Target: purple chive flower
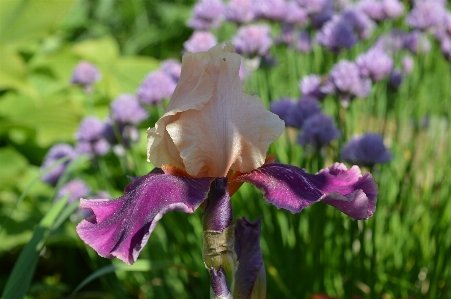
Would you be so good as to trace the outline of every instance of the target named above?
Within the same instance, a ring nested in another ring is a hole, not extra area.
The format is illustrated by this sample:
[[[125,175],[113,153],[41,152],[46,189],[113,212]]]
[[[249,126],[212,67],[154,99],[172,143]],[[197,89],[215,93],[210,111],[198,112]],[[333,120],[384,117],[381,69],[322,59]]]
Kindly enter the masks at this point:
[[[382,0],[382,4],[384,11],[385,16],[390,19],[395,19],[399,17],[403,14],[404,10],[404,6],[402,2],[398,0]]]
[[[321,29],[323,26],[325,24],[333,18],[334,14],[334,5],[332,1],[326,0],[327,1],[320,0],[318,1],[310,1],[313,2],[321,2],[321,8],[319,12],[313,13],[309,13],[313,27],[316,29]]]
[[[110,150],[110,146],[104,136],[106,128],[106,124],[96,117],[90,116],[84,118],[80,124],[78,130],[75,135],[75,139],[77,140],[77,144],[75,149],[77,153],[90,155],[95,156],[101,156],[106,154]]]
[[[388,87],[393,90],[397,90],[401,84],[403,80],[403,74],[401,71],[397,70],[393,70],[390,74],[389,76],[388,83]]]
[[[91,191],[89,187],[85,182],[79,179],[74,179],[65,184],[58,190],[57,199],[59,200],[63,198],[65,196],[69,196],[68,201],[68,203],[72,203],[74,201],[79,199],[84,196],[87,196]]]
[[[308,18],[308,14],[306,9],[302,8],[295,2],[291,1],[286,3],[286,12],[283,21],[284,23],[299,26],[303,26],[307,24],[309,20]]]
[[[286,9],[287,9],[285,0],[255,0],[254,3],[255,19],[261,19],[273,21],[283,21],[286,15]]]
[[[414,66],[414,62],[412,57],[407,55],[404,55],[402,59],[402,69],[404,74],[410,74],[412,71]]]
[[[404,47],[412,53],[415,54],[423,53],[427,53],[431,50],[431,45],[429,40],[426,35],[425,35],[418,31],[414,31],[407,33],[404,37]]]
[[[297,101],[293,99],[284,98],[271,104],[270,111],[278,115],[285,122],[285,126],[300,129],[308,118],[318,113],[321,113],[321,109],[316,99],[308,97],[304,97]]]
[[[233,43],[235,44],[237,53],[250,57],[257,56],[263,56],[268,53],[268,51],[272,44],[272,40],[270,34],[270,28],[265,25],[261,24],[259,25],[250,25],[242,27],[238,30],[237,35],[233,39]]]
[[[368,16],[359,9],[353,8],[348,9],[342,13],[342,18],[348,22],[351,26],[356,35],[361,39],[365,40],[369,38],[372,34],[376,26],[375,22],[371,20]]]
[[[137,97],[135,95],[127,94],[120,94],[111,104],[111,117],[113,121],[119,124],[127,124],[136,125],[140,123],[149,117],[148,113],[140,104]]]
[[[137,94],[138,97],[141,102],[148,105],[156,105],[160,104],[163,100],[171,97],[174,91],[176,86],[176,82],[168,75],[162,70],[158,70],[148,74],[138,89]]]
[[[287,45],[291,48],[295,50],[299,51],[303,53],[307,53],[311,52],[312,48],[311,36],[308,31],[302,30],[298,30],[293,27],[293,25],[284,25],[282,28],[282,33],[278,41]]]
[[[393,62],[392,58],[387,55],[384,51],[379,48],[373,48],[358,56],[356,60],[356,63],[359,68],[361,75],[371,78],[373,82],[379,81],[388,75],[392,71],[393,67]]]
[[[168,75],[177,83],[180,77],[181,69],[181,65],[177,60],[173,59],[169,59],[164,61],[163,61],[160,68],[162,71]]]
[[[346,108],[354,97],[365,97],[369,94],[371,87],[371,81],[361,77],[359,67],[354,63],[346,60],[342,60],[334,66],[329,75],[329,77],[321,90],[326,93],[337,93],[340,97],[343,104]]]
[[[348,143],[344,145],[341,151],[341,158],[345,161],[349,163],[356,164],[362,166],[366,166],[371,167],[377,164],[381,164],[389,162],[391,160],[392,156],[383,143],[383,139],[381,135],[374,133],[366,133],[365,135],[353,137]]]
[[[355,34],[351,25],[346,21],[342,18],[335,16],[332,20],[328,21],[317,34],[316,41],[321,45],[327,48],[331,51],[335,53],[339,53],[343,48],[348,49],[352,47],[356,44],[358,40]]]
[[[86,92],[91,92],[91,88],[93,84],[101,79],[101,74],[96,66],[86,61],[83,61],[78,63],[73,72],[71,79],[71,83],[77,85],[82,85]]]
[[[322,113],[316,113],[305,121],[302,127],[302,131],[298,137],[298,143],[304,146],[310,145],[317,150],[324,146],[328,144],[333,140],[337,139],[341,136],[340,132],[335,125],[332,118]]]
[[[300,80],[299,84],[299,88],[303,96],[308,96],[321,100],[327,95],[321,90],[322,80],[321,76],[313,74],[304,77]]]
[[[192,52],[197,52],[206,51],[217,44],[217,40],[215,36],[211,33],[206,31],[195,31],[191,36],[185,43],[184,41],[184,47],[185,51]]]
[[[64,172],[68,164],[76,157],[76,153],[72,146],[68,144],[64,143],[59,143],[51,147],[45,156],[44,161],[41,167],[41,171],[45,171],[51,168],[50,170],[41,177],[41,180],[53,186],[55,186],[60,178]],[[51,166],[56,162],[64,157],[68,157],[68,160],[56,166]]]
[[[383,3],[375,0],[363,0],[358,2],[358,6],[356,6],[372,19],[377,21],[381,21],[385,19],[387,17],[386,16]]]
[[[318,14],[325,10],[326,7],[330,6],[330,4],[332,4],[330,0],[296,0],[296,2],[300,7],[305,9],[309,15]]]
[[[224,5],[221,0],[200,0],[194,7],[192,15],[188,22],[188,26],[196,30],[208,30],[211,28],[215,28],[219,27],[223,18]]]
[[[394,54],[404,48],[405,39],[406,33],[402,31],[397,30],[393,30],[388,34],[380,36],[376,42],[373,46],[373,48],[379,48],[390,54]]]
[[[253,3],[253,0],[230,0],[226,5],[224,12],[225,17],[227,21],[233,22],[241,24],[250,22],[250,21],[254,20],[255,15]]]
[[[446,9],[442,3],[435,1],[414,1],[414,7],[407,17],[406,19],[408,24],[414,29],[425,30],[436,27],[441,25],[445,22],[446,14]]]

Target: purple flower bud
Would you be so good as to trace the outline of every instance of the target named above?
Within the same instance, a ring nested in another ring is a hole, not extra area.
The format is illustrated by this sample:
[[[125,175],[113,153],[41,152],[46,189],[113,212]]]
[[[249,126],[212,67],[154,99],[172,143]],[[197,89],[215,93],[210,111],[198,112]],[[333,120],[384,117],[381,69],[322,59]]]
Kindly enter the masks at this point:
[[[344,145],[341,151],[341,156],[343,160],[349,163],[356,164],[362,166],[368,166],[370,167],[376,164],[380,164],[389,162],[391,160],[392,156],[385,146],[383,142],[383,138],[379,134],[373,133],[367,133],[361,136],[356,136],[351,139],[346,145]]]
[[[310,96],[315,98],[319,100],[322,100],[326,95],[325,93],[321,91],[321,87],[322,81],[321,77],[318,75],[313,74],[304,77],[300,80],[299,84],[299,88],[303,96]]]
[[[346,60],[342,60],[334,66],[329,75],[328,79],[321,90],[326,93],[332,93],[336,92],[341,98],[343,106],[347,106],[352,98],[357,97],[365,97],[369,94],[371,87],[371,81],[367,79],[361,77],[359,69],[356,64]]]
[[[397,90],[401,84],[403,80],[403,74],[401,71],[397,70],[393,70],[390,74],[388,81],[388,87],[393,90]]]
[[[299,7],[296,2],[287,2],[286,5],[286,11],[285,16],[283,20],[284,23],[289,24],[300,26],[306,25],[308,22],[308,14],[306,10],[306,9]]]
[[[193,52],[200,52],[209,50],[209,49],[217,44],[217,40],[215,36],[211,33],[206,31],[195,31],[191,36],[185,43],[184,41],[184,48],[186,51]]]
[[[163,72],[170,76],[175,82],[178,82],[181,72],[181,65],[177,60],[173,59],[169,59],[164,61],[163,61],[160,68]]]
[[[113,148],[114,152],[119,156],[123,156],[125,148],[130,148],[130,143],[139,141],[139,132],[137,128],[133,125],[128,124],[116,123],[110,120],[107,123],[104,135],[109,144],[114,146],[119,145],[121,146]]]
[[[339,53],[343,48],[349,49],[357,43],[357,37],[354,33],[351,25],[343,19],[337,16],[331,19],[333,20],[328,21],[323,27],[317,34],[316,39],[319,44],[327,48],[331,51],[335,53]]]
[[[164,71],[159,70],[149,73],[140,86],[137,92],[137,96],[142,103],[149,105],[156,105],[160,103],[165,99],[170,98],[176,87],[176,82],[168,75]]]
[[[85,61],[82,61],[77,64],[72,74],[71,83],[74,84],[83,86],[86,92],[90,92],[91,87],[93,84],[101,79],[101,74],[95,65]]]
[[[318,150],[322,147],[328,144],[332,141],[340,137],[340,132],[335,125],[332,118],[322,113],[317,113],[312,116],[308,118],[305,122],[302,127],[302,131],[298,137],[298,143],[304,146],[311,145],[314,149]]]
[[[245,23],[249,22],[253,20],[255,15],[253,3],[253,0],[230,0],[226,5],[224,13],[227,20],[231,22],[241,23]]]
[[[188,26],[196,30],[207,30],[211,28],[215,28],[219,27],[221,22],[223,18],[223,12],[224,8],[223,4],[221,0],[200,0],[194,7],[192,16],[188,22]]]
[[[116,123],[137,125],[145,119],[149,117],[148,112],[142,108],[136,96],[128,94],[120,94],[111,104],[111,117]]]
[[[402,58],[402,62],[403,72],[405,74],[410,74],[412,71],[414,66],[414,62],[412,57],[407,55],[406,55]]]
[[[407,17],[406,19],[408,24],[415,29],[424,30],[435,27],[439,26],[445,22],[446,14],[446,9],[443,4],[436,1],[415,1],[414,7]]]
[[[225,299],[232,298],[231,296],[229,287],[227,281],[226,275],[222,266],[221,265],[217,271],[214,267],[211,267],[210,269],[211,285],[214,296],[213,298],[218,299],[222,298]]]
[[[51,168],[48,172],[41,177],[41,180],[53,186],[57,185],[57,182],[61,176],[64,172],[68,164],[76,157],[76,153],[73,148],[73,147],[68,144],[64,143],[59,143],[51,147],[47,153],[41,166],[41,171],[45,171],[49,168]],[[62,163],[52,167],[52,165],[60,159],[66,157],[69,159]]]
[[[373,82],[380,81],[385,77],[392,71],[393,67],[393,62],[392,58],[387,55],[384,51],[379,48],[373,48],[368,51],[358,56],[356,60],[356,63],[359,68],[360,72],[363,76],[370,77]]]
[[[69,196],[68,200],[68,204],[83,197],[88,195],[91,191],[90,189],[85,182],[79,179],[75,179],[70,181],[64,185],[58,190],[57,199],[58,200],[62,199],[63,197],[68,195]]]
[[[102,155],[106,154],[109,150],[110,146],[104,136],[106,128],[106,124],[96,117],[88,116],[83,119],[75,135],[75,139],[77,140],[77,144],[75,149],[77,153],[93,155],[93,156]]]
[[[369,38],[373,32],[376,25],[368,16],[359,9],[351,8],[342,13],[342,18],[344,19],[351,25],[354,31],[359,38],[365,40]]]
[[[431,47],[430,41],[428,40],[427,36],[418,31],[408,32],[404,37],[404,47],[408,50],[414,54],[424,53],[428,53],[430,51]]]
[[[268,53],[268,51],[272,44],[272,40],[270,34],[270,28],[266,25],[259,24],[261,25],[250,25],[242,27],[238,30],[237,35],[233,39],[233,43],[235,44],[237,53],[242,54],[249,57],[252,57],[256,55],[263,56]]]
[[[255,17],[258,19],[263,19],[273,21],[283,21],[286,15],[286,9],[287,9],[285,0],[255,0],[254,5]]]

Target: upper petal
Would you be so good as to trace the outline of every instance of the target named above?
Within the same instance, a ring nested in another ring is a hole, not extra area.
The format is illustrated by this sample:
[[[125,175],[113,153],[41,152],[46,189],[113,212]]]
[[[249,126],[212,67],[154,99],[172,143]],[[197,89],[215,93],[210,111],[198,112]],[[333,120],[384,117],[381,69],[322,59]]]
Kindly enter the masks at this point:
[[[179,163],[175,166],[183,168],[192,176],[197,177],[207,176],[212,177],[225,177],[230,169],[242,172],[248,172],[263,165],[269,144],[279,137],[283,133],[284,123],[277,116],[266,110],[258,97],[246,95],[243,91],[243,87],[238,74],[241,61],[240,56],[235,53],[232,45],[227,42],[224,48],[219,45],[214,47],[207,52],[191,53],[189,55],[197,58],[197,64],[192,71],[206,74],[210,80],[205,79],[205,84],[212,88],[211,92],[201,84],[185,81],[179,81],[178,88],[192,94],[201,95],[203,100],[192,99],[197,105],[187,105],[187,101],[178,100],[174,95],[168,108],[178,112],[174,115],[169,115],[170,111],[158,122],[156,127],[149,131],[149,160],[157,165]],[[166,148],[154,146],[159,131],[164,132],[158,135],[165,139]],[[173,161],[161,161],[171,156]],[[182,72],[186,68],[184,59],[182,66]],[[176,153],[180,154],[178,158],[173,157]],[[208,95],[208,101],[203,101]],[[167,120],[162,121],[165,116]]]
[[[80,208],[92,210],[93,215],[80,222],[76,229],[81,239],[93,248],[101,256],[110,258],[117,257],[129,265],[134,263],[157,223],[165,213],[174,210],[180,210],[187,213],[193,213],[206,197],[209,190],[210,178],[201,178],[197,179],[170,175],[150,173],[133,181],[126,187],[124,195],[116,200],[100,199],[87,200],[81,198]]]
[[[295,213],[299,212],[304,208],[316,202],[321,201],[333,206],[354,219],[365,219],[371,217],[375,211],[378,192],[378,186],[371,174],[367,173],[362,176],[359,168],[354,166],[348,170],[344,164],[336,163],[329,168],[322,170],[316,174],[309,174],[304,170],[293,166],[276,163],[266,164],[250,173],[239,176],[234,180],[248,182],[254,185],[258,188],[263,191],[265,199],[278,208],[283,208]]]

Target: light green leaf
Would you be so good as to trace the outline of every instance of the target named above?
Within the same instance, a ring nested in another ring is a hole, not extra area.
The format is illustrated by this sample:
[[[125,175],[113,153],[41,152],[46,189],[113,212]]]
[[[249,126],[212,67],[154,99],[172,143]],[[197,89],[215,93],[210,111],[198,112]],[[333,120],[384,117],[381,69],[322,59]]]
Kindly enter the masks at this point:
[[[74,54],[80,57],[93,63],[105,65],[111,64],[113,62],[118,58],[119,54],[119,47],[116,41],[110,36],[106,36],[101,38],[95,39],[91,39],[80,42],[74,45],[73,50]]]

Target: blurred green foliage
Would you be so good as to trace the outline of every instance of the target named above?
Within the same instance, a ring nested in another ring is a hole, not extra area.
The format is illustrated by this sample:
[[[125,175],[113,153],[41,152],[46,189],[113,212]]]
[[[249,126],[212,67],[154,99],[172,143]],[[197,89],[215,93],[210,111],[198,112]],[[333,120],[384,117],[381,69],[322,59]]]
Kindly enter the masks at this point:
[[[317,204],[296,215],[270,207],[253,187],[243,186],[233,199],[235,218],[245,216],[253,220],[263,214],[261,241],[268,279],[268,298],[304,298],[317,292],[345,298],[358,295],[366,298],[451,298],[451,271],[446,260],[451,254],[451,183],[451,148],[449,107],[451,96],[449,64],[442,56],[438,45],[434,44],[430,53],[415,57],[415,71],[406,78],[398,91],[388,91],[385,81],[377,83],[368,99],[355,101],[346,113],[345,136],[370,131],[382,133],[394,156],[392,163],[375,168],[373,172],[379,184],[380,195],[375,216],[367,221],[353,221],[329,207]],[[109,112],[109,102],[121,93],[134,93],[146,74],[158,68],[160,61],[170,57],[180,59],[181,50],[192,31],[185,26],[194,1],[46,0],[2,0],[0,12],[0,220],[0,263],[2,267],[0,286],[2,293],[10,274],[19,279],[25,278],[10,272],[42,218],[55,209],[56,190],[36,180],[40,176],[39,167],[48,148],[56,142],[73,142],[73,135],[82,117],[89,114],[105,117]],[[100,258],[78,238],[75,232],[76,216],[53,230],[45,246],[39,250],[39,259],[26,298],[61,298],[68,295],[94,271],[99,278],[82,287],[73,298],[204,298],[208,296],[209,277],[201,258],[201,212],[191,215],[175,212],[167,215],[158,224],[141,256],[140,266],[127,271],[119,261]],[[258,94],[267,105],[281,96],[299,96],[298,79],[310,73],[326,73],[337,59],[353,59],[371,45],[370,40],[335,58],[318,46],[311,54],[298,54],[279,45],[272,50],[279,63],[274,69],[258,69],[244,85],[248,93]],[[106,190],[118,197],[128,180],[125,175],[143,175],[152,168],[145,160],[145,137],[123,160],[111,155],[94,163],[82,160],[69,171],[66,178],[83,177],[94,190]],[[281,162],[303,167],[312,173],[338,160],[338,149],[343,140],[332,144],[327,151],[325,165],[315,156],[294,143],[294,132],[288,130],[271,148]],[[81,89],[70,85],[71,71],[80,60],[94,62],[104,77],[95,86],[95,91],[88,99]],[[339,116],[339,108],[335,98],[329,96],[322,105],[327,114]],[[141,128],[141,134],[156,121],[163,111],[161,107],[152,109],[150,118]],[[236,28],[230,24],[217,32],[220,41],[230,38]],[[423,117],[429,117],[429,126],[421,127]],[[387,26],[380,26],[378,34],[388,30]],[[398,67],[401,57],[394,57]]]

